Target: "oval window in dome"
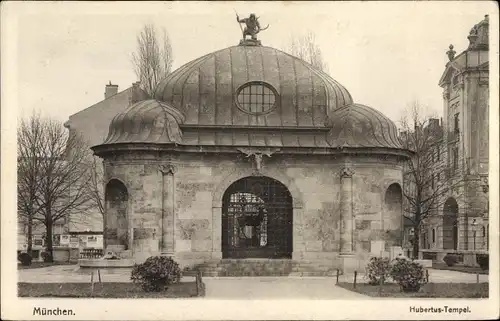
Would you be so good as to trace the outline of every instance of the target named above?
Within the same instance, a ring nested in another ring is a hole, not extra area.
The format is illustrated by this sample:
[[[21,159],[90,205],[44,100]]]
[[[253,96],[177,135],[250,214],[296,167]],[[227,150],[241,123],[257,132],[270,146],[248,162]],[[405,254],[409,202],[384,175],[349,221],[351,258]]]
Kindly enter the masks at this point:
[[[236,98],[236,104],[238,108],[247,113],[258,115],[267,113],[273,110],[276,106],[278,99],[278,93],[270,84],[260,81],[253,81],[240,86],[237,91]]]

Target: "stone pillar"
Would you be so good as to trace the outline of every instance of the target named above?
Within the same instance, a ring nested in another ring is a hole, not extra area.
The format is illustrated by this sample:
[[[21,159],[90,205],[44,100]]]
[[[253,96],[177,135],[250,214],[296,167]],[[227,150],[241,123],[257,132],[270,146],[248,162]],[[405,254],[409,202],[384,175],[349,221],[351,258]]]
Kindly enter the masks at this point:
[[[351,273],[360,268],[359,263],[355,255],[354,248],[354,239],[353,230],[354,226],[353,203],[353,186],[352,177],[354,172],[351,168],[346,166],[340,170],[340,257],[342,264],[343,273]]]
[[[354,246],[353,237],[354,218],[353,215],[353,189],[352,176],[355,172],[353,170],[347,167],[341,168],[340,177],[341,182],[340,187],[341,190],[340,195],[340,252],[342,254],[353,254],[353,244]]]
[[[162,206],[161,229],[161,253],[164,255],[173,255],[175,251],[175,205],[174,201],[175,189],[175,183],[174,176],[176,169],[173,165],[169,164],[160,166],[160,171],[162,174]]]
[[[222,207],[212,207],[212,259],[222,259],[222,243],[221,245],[222,239]]]
[[[304,255],[305,250],[304,231],[304,224],[303,220],[304,212],[302,207],[293,207],[293,245],[292,260],[302,260]]]

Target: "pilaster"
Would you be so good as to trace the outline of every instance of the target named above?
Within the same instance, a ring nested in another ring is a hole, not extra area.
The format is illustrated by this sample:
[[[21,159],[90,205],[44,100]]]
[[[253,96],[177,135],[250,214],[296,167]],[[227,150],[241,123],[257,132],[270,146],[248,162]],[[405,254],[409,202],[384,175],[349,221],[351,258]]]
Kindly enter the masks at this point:
[[[221,251],[222,243],[221,245],[222,239],[222,207],[212,207],[212,259],[222,259],[222,249]]]
[[[354,171],[348,166],[341,168],[340,175],[340,249],[340,254],[352,254],[354,245],[353,238],[353,229],[354,225],[353,218],[353,185],[352,176],[354,175]]]
[[[175,204],[174,200],[175,194],[175,178],[176,168],[171,163],[166,165],[161,165],[159,169],[162,175],[162,208],[161,229],[162,233],[161,252],[165,255],[173,255],[175,251]]]

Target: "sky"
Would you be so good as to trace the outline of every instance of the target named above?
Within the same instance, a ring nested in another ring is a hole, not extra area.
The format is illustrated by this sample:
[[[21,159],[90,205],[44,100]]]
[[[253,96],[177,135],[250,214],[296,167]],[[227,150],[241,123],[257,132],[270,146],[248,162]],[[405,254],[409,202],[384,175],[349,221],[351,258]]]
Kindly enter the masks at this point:
[[[172,43],[175,69],[188,62],[210,52],[238,44],[241,32],[235,18],[235,10],[241,18],[255,12],[263,25],[271,25],[258,36],[264,45],[284,49],[293,35],[300,36],[312,31],[327,63],[330,75],[348,89],[355,102],[376,108],[396,122],[401,119],[408,104],[415,100],[428,108],[429,113],[442,115],[442,91],[438,83],[448,60],[446,54],[449,45],[454,44],[457,54],[466,49],[468,43],[467,36],[472,27],[483,19],[485,14],[497,15],[496,6],[493,2],[410,2],[310,2],[270,3],[266,2],[172,3],[153,2],[89,3],[34,3],[17,13],[17,30],[11,29],[10,39],[15,46],[11,53],[17,70],[18,117],[24,117],[39,109],[43,114],[65,121],[71,115],[102,100],[105,86],[110,81],[124,90],[137,80],[130,59],[132,53],[136,48],[136,36],[144,24],[153,23],[159,28],[166,28]]]

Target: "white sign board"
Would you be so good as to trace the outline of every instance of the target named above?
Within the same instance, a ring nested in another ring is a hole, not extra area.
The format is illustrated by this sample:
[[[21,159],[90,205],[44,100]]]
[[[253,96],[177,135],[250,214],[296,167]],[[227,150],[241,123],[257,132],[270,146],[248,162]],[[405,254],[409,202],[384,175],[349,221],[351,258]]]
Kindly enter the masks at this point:
[[[383,252],[385,251],[385,241],[381,241],[377,240],[378,241],[371,241],[371,254],[378,257],[383,256]]]
[[[60,238],[60,245],[63,246],[69,246],[70,244],[70,236],[68,235],[61,235]]]

